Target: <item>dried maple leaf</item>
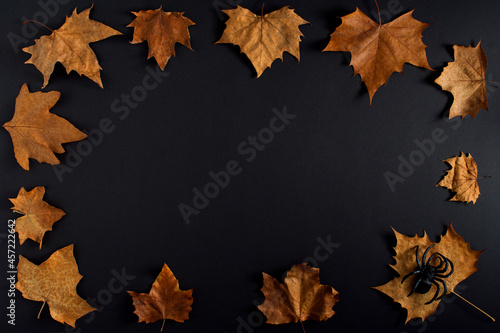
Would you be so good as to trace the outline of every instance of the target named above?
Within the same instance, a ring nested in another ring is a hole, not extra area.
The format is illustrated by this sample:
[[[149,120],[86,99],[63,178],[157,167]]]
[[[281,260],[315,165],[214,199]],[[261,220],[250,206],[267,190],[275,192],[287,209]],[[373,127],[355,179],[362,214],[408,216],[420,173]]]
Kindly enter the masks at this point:
[[[263,272],[263,276],[264,280],[262,290],[265,297],[264,303],[258,306],[259,310],[263,312],[267,319],[267,323],[272,324],[282,324],[294,322],[302,322],[308,320],[323,321],[332,317],[336,313],[331,309],[338,301],[338,293],[333,287],[326,285],[321,285],[319,277],[319,269],[308,266],[305,262],[293,266],[288,273],[282,285],[275,278]]]
[[[64,211],[48,204],[48,203],[42,200],[45,193],[45,187],[39,186],[28,192],[23,188],[21,188],[17,197],[9,200],[15,205],[11,209],[19,213],[24,214],[24,216],[16,219],[15,230],[19,235],[20,244],[22,245],[27,238],[31,239],[39,243],[42,248],[42,240],[45,232],[52,230],[52,225],[59,220],[65,215]]]
[[[450,109],[449,119],[458,116],[464,117],[469,114],[474,118],[480,109],[484,109],[488,110],[487,92],[485,76],[487,60],[480,41],[476,47],[467,47],[454,45],[455,61],[449,63],[443,70],[442,74],[434,81],[445,90],[451,92],[454,97],[454,101]]]
[[[44,78],[43,88],[47,85],[56,63],[61,62],[64,66],[68,74],[74,69],[79,75],[83,74],[98,84],[101,88],[103,87],[100,75],[100,70],[102,69],[99,65],[96,55],[90,47],[88,43],[99,41],[114,35],[121,35],[121,33],[97,21],[89,19],[90,8],[84,10],[78,14],[76,7],[71,16],[66,18],[65,23],[58,29],[53,31],[50,36],[43,36],[39,39],[35,40],[36,44],[22,49],[33,56],[25,63],[35,65],[38,70],[43,74]]]
[[[342,17],[342,23],[332,34],[329,42],[324,51],[350,51],[352,56],[350,65],[354,67],[354,75],[359,74],[367,87],[371,103],[374,94],[382,84],[387,84],[389,78],[394,71],[402,73],[403,65],[407,62],[416,66],[432,70],[428,63],[425,50],[426,46],[422,41],[422,31],[430,25],[413,19],[411,11],[388,23],[382,25],[379,17],[379,23],[375,22],[356,7],[355,12]]]
[[[134,27],[134,32],[132,44],[141,43],[147,40],[149,48],[148,59],[154,57],[162,70],[163,70],[171,56],[175,56],[175,51],[174,47],[176,43],[180,43],[188,48],[192,50],[190,42],[189,26],[196,24],[186,17],[183,16],[184,12],[165,12],[161,8],[154,10],[144,10],[137,12],[131,12],[137,17],[126,27]]]
[[[18,275],[17,289],[22,292],[23,297],[30,300],[41,301],[49,306],[52,318],[64,324],[65,323],[75,327],[75,321],[88,313],[96,310],[77,294],[76,287],[82,276],[78,271],[78,267],[73,254],[73,245],[69,245],[53,253],[46,261],[39,265],[35,265],[21,255],[19,257],[19,262],[17,267]]]
[[[23,169],[29,170],[29,158],[35,159],[40,163],[45,162],[53,165],[61,163],[55,156],[53,152],[60,154],[65,151],[61,144],[64,143],[82,140],[87,137],[66,120],[48,111],[53,107],[60,97],[60,93],[56,91],[31,93],[26,83],[21,88],[20,92],[16,99],[15,112],[12,120],[2,125],[10,134],[13,142],[15,155],[16,159]]]
[[[132,298],[135,309],[134,313],[138,315],[139,321],[148,323],[155,322],[159,320],[163,320],[162,331],[166,319],[171,319],[178,322],[183,322],[189,318],[189,314],[193,302],[192,289],[185,291],[179,289],[179,283],[172,272],[166,264],[164,264],[162,270],[154,282],[149,294],[143,293],[137,293],[132,291],[128,291]]]
[[[465,242],[463,238],[457,234],[450,223],[450,226],[445,234],[438,243],[433,243],[424,231],[423,237],[416,236],[411,237],[403,235],[393,229],[397,240],[397,243],[395,248],[396,254],[395,258],[396,264],[390,266],[400,275],[386,284],[373,288],[387,295],[408,311],[406,323],[410,320],[416,318],[422,318],[424,320],[435,312],[439,304],[440,300],[427,304],[435,293],[437,288],[434,284],[428,292],[424,294],[416,292],[408,296],[415,284],[417,276],[410,277],[402,283],[403,277],[417,269],[416,254],[417,245],[420,250],[419,257],[422,261],[423,253],[429,246],[434,245],[429,251],[426,258],[429,259],[434,253],[439,253],[452,262],[454,267],[454,272],[449,276],[443,279],[447,287],[448,293],[453,292],[456,286],[462,281],[478,270],[476,266],[478,258],[483,251],[476,251],[471,249],[469,243]],[[439,256],[435,255],[431,260],[430,265],[437,266],[440,261]]]
[[[283,60],[283,52],[288,52],[300,61],[300,50],[299,46],[302,35],[299,26],[310,22],[304,20],[291,9],[287,6],[267,14],[256,15],[247,9],[239,6],[235,9],[223,10],[229,17],[223,34],[221,38],[217,43],[230,43],[240,46],[241,52],[246,54],[252,63],[257,73],[257,78],[260,77],[264,70],[270,66],[275,59],[279,59]]]
[[[450,189],[457,194],[449,200],[452,201],[462,201],[466,203],[472,202],[475,203],[480,193],[477,180],[478,178],[478,169],[475,161],[470,154],[466,155],[461,151],[461,155],[449,158],[443,161],[449,164],[452,168],[446,171],[446,175],[444,177],[435,187],[441,186]]]

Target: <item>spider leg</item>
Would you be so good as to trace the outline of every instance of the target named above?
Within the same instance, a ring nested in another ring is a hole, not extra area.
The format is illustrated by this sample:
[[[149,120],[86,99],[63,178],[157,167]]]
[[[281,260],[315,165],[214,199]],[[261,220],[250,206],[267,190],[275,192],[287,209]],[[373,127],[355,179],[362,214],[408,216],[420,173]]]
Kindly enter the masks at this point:
[[[444,290],[442,294],[436,299],[441,299],[443,296],[447,294],[447,287],[445,281],[441,280],[443,279],[435,278],[434,281],[437,281],[442,283],[443,285]]]
[[[408,297],[412,295],[414,293],[418,286],[421,280],[418,280],[415,284],[415,285],[411,291],[407,296]]]
[[[401,282],[402,284],[406,279],[406,278],[410,277],[409,276],[421,273],[423,272],[420,270],[416,270],[412,272],[411,272],[405,276],[403,278]]]
[[[422,268],[419,257],[419,247],[417,244],[416,253],[416,259],[419,270],[420,269]]]
[[[437,276],[441,278],[445,278],[450,276],[454,271],[454,266],[452,262],[452,261],[445,257],[444,257],[446,262],[450,264],[451,268],[451,271],[447,274],[444,275],[438,273],[441,273],[439,272],[438,272]]]
[[[425,265],[429,265],[435,254],[435,253],[431,255],[425,264]]]
[[[425,251],[423,256],[422,261],[424,264],[426,261],[426,257],[429,250],[433,247],[434,247],[435,244],[433,244],[429,246]]]
[[[445,265],[444,269],[437,269],[436,272],[437,273],[445,273],[447,271],[449,264],[449,262],[446,257],[439,253],[437,253],[439,260],[440,258],[440,263],[436,268],[441,268],[443,263],[445,264]]]
[[[430,301],[425,303],[426,305],[429,304],[438,299],[437,297],[440,291],[440,287],[438,283],[435,280],[432,282],[435,286],[436,284],[437,289],[436,292],[433,297]]]
[[[435,265],[436,272],[437,271],[444,266],[442,265],[446,263],[445,262],[439,255],[439,253],[436,253],[438,260],[439,258],[439,263],[436,267]]]

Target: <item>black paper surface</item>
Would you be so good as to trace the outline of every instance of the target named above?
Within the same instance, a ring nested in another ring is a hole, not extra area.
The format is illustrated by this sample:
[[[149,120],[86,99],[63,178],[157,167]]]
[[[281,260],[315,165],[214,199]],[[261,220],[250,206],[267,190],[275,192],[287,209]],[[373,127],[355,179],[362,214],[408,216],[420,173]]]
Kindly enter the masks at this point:
[[[498,326],[463,301],[447,296],[433,317],[404,325],[405,311],[388,297],[369,288],[390,281],[396,274],[390,269],[395,241],[391,227],[406,235],[427,233],[436,242],[450,224],[475,250],[486,249],[479,259],[479,271],[456,287],[463,296],[498,318],[499,280],[500,152],[500,89],[488,84],[490,111],[481,110],[476,117],[447,119],[453,97],[433,82],[453,56],[453,45],[482,44],[488,58],[487,80],[500,81],[498,22],[500,4],[496,1],[378,1],[384,23],[414,9],[414,18],[433,24],[422,33],[432,71],[405,64],[403,74],[392,74],[388,83],[377,91],[370,107],[367,89],[349,66],[350,53],[322,51],[343,16],[359,8],[377,21],[374,1],[266,1],[264,13],[288,5],[311,24],[299,27],[303,33],[300,63],[287,53],[258,79],[249,60],[233,44],[213,45],[223,33],[226,17],[219,9],[233,8],[237,3],[259,14],[263,1],[118,1],[19,0],[3,2],[0,16],[1,124],[13,118],[16,96],[25,81],[32,92],[39,91],[44,79],[34,66],[23,64],[31,56],[20,50],[50,31],[36,24],[21,25],[26,18],[45,22],[52,29],[59,28],[77,5],[79,11],[94,5],[90,17],[125,34],[90,44],[99,60],[104,88],[73,72],[68,75],[58,63],[44,91],[61,91],[61,98],[51,111],[89,133],[88,140],[63,145],[68,152],[58,156],[62,163],[58,168],[31,160],[29,173],[17,165],[8,131],[0,130],[2,186],[0,190],[0,253],[5,253],[0,265],[8,278],[7,246],[8,220],[19,216],[9,209],[20,188],[46,187],[46,201],[68,213],[45,235],[42,249],[29,240],[14,250],[38,265],[65,245],[75,244],[75,256],[83,277],[76,291],[100,310],[77,320],[77,332],[159,332],[162,323],[138,324],[128,290],[146,293],[166,262],[185,289],[193,289],[194,304],[188,321],[182,324],[167,320],[165,332],[302,332],[300,324],[268,325],[255,306],[263,302],[261,271],[280,279],[293,264],[307,261],[320,268],[321,283],[331,285],[341,293],[335,316],[325,322],[304,322],[306,332],[498,332]],[[125,27],[135,18],[131,11],[159,8],[169,11],[181,11],[197,25],[190,27],[192,52],[180,44],[162,73],[153,59],[147,60],[147,43],[131,45],[133,29]],[[17,290],[15,298],[8,296],[9,282],[4,278],[0,284],[1,332],[73,332],[51,318],[46,307],[39,320],[35,319],[42,303],[25,300]],[[479,182],[481,194],[475,205],[447,201],[452,195],[445,188],[434,188],[449,167],[442,161],[461,152],[470,153],[477,162],[480,176],[492,176]],[[15,327],[8,323],[9,300],[15,299]],[[405,179],[390,187],[384,176],[388,171]],[[179,206],[197,212],[184,219]],[[433,133],[440,133],[441,142],[432,141]],[[205,200],[197,192],[209,192]]]

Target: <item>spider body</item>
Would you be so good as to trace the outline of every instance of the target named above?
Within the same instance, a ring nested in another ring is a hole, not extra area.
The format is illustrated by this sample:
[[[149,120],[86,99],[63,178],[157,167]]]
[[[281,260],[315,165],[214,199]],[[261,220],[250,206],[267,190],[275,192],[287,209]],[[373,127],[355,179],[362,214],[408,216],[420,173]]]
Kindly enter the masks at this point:
[[[426,249],[422,258],[422,262],[420,262],[419,251],[419,246],[417,246],[416,253],[416,262],[418,267],[415,271],[411,272],[404,276],[401,282],[402,283],[410,276],[417,275],[417,279],[413,288],[408,297],[412,295],[415,292],[422,294],[426,294],[434,284],[437,288],[436,292],[431,300],[424,304],[429,304],[436,300],[440,299],[447,294],[447,287],[445,281],[442,279],[449,277],[454,271],[454,267],[452,262],[441,254],[437,252],[433,254],[426,260],[428,252],[435,245],[433,244]],[[439,259],[439,264],[436,266],[431,265],[430,263],[434,256]],[[440,282],[444,288],[443,293],[439,295],[441,288],[439,284]],[[449,272],[447,268],[451,268]]]
[[[416,284],[416,289],[414,290],[418,293],[424,294],[428,292],[432,286],[432,281],[434,281],[435,277],[435,266],[426,265],[422,267],[422,271],[420,274],[420,279],[419,283]]]

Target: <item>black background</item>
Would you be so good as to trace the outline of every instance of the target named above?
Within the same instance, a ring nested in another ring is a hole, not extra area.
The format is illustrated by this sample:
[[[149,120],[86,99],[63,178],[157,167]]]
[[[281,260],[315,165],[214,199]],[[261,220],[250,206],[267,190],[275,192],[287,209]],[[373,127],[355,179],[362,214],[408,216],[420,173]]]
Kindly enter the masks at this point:
[[[487,79],[499,82],[498,1],[389,1],[378,1],[386,22],[415,8],[414,18],[433,24],[422,33],[432,71],[408,65],[375,94],[371,107],[366,88],[348,65],[349,53],[322,51],[343,16],[359,8],[377,20],[374,1],[266,1],[265,13],[289,5],[312,25],[303,25],[300,63],[287,53],[257,80],[252,65],[235,45],[215,45],[225,26],[212,1],[95,1],[90,17],[124,33],[91,45],[99,60],[104,89],[57,64],[45,91],[59,90],[63,96],[51,111],[86,131],[98,128],[101,119],[110,118],[115,128],[60,182],[52,166],[31,160],[29,173],[16,164],[8,131],[0,130],[2,236],[7,232],[7,221],[19,215],[10,212],[9,198],[15,198],[21,187],[46,186],[46,201],[68,213],[44,238],[42,250],[30,239],[16,251],[39,265],[54,251],[75,243],[75,256],[83,278],[76,289],[83,298],[100,296],[105,305],[93,318],[85,317],[76,322],[81,332],[158,332],[162,323],[137,324],[130,296],[123,291],[105,300],[113,269],[135,277],[124,289],[147,293],[165,261],[180,281],[181,289],[193,289],[194,303],[188,322],[166,322],[166,332],[302,332],[299,324],[276,325],[260,324],[262,316],[253,303],[261,303],[262,271],[280,278],[293,265],[313,256],[320,236],[340,245],[327,258],[319,261],[321,283],[332,285],[340,294],[340,301],[334,308],[337,315],[325,322],[305,322],[306,332],[443,332],[498,332],[497,325],[462,301],[448,296],[435,314],[422,325],[419,320],[404,325],[405,312],[388,297],[369,288],[390,281],[394,275],[390,268],[395,242],[391,227],[406,235],[427,233],[436,242],[452,220],[455,229],[475,250],[486,249],[479,259],[479,271],[460,284],[459,292],[491,314],[499,318],[499,199],[500,91],[489,85],[490,112],[481,109],[476,118],[446,120],[453,97],[433,83],[446,63],[453,60],[453,45],[475,45],[481,40],[488,58]],[[148,66],[155,71],[156,61],[147,59],[147,44],[132,45],[131,11],[159,8],[171,11],[182,11],[197,24],[190,28],[193,52],[179,44],[164,71],[171,73],[123,121],[111,109],[112,102],[141,85]],[[35,0],[3,1],[0,16],[0,124],[11,120],[20,86],[27,82],[31,91],[39,91],[44,79],[34,66],[23,64],[31,56],[14,48],[7,34],[23,36],[22,21],[44,10]],[[480,182],[481,195],[475,205],[447,201],[451,196],[445,188],[434,188],[449,166],[441,161],[462,151],[473,154],[481,175],[493,176]],[[1,279],[1,331],[63,332],[65,327],[51,318],[48,309],[36,320],[41,303],[26,300],[16,293],[16,328],[6,324],[7,282]],[[208,173],[221,171],[229,160],[237,160],[243,169],[187,226],[177,208],[180,203],[192,205],[193,188],[201,188],[211,180]],[[399,155],[406,159],[418,148],[414,141],[428,139],[435,128],[441,128],[447,137],[392,193],[383,175],[387,171],[398,173]],[[238,153],[237,146],[269,125],[274,109],[285,108],[297,117],[249,163]],[[78,5],[79,11],[89,7],[93,1],[66,1],[46,23],[55,30]],[[17,48],[33,45],[33,40],[51,32],[31,24],[38,31]],[[7,242],[1,237],[0,265],[7,272]],[[241,1],[241,5],[257,13],[261,11],[262,1]],[[70,143],[64,148],[76,151],[79,143]],[[58,156],[67,167],[68,153]],[[230,9],[230,1],[219,1]]]

